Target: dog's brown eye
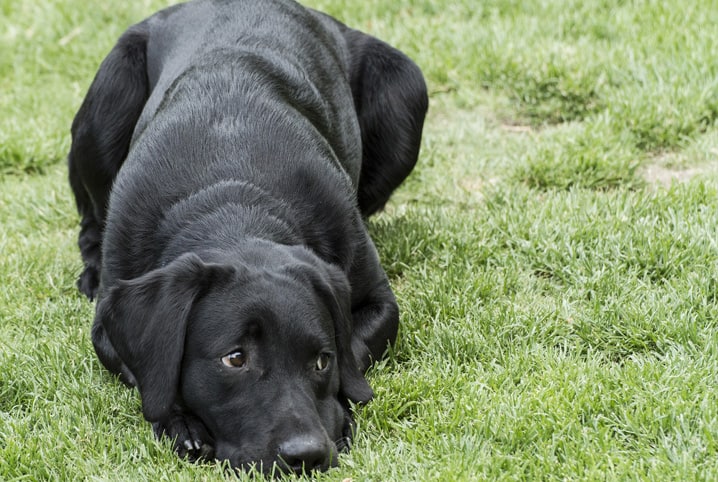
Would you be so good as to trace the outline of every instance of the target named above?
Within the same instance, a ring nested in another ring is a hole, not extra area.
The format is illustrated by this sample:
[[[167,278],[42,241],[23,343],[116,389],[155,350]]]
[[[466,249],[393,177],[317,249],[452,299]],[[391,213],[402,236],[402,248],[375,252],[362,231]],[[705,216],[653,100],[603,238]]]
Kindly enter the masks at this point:
[[[325,353],[321,353],[323,354],[320,354],[316,361],[315,368],[315,370],[320,371],[322,371],[326,369],[328,365],[330,360],[330,356]]]
[[[236,351],[221,358],[224,365],[231,368],[240,368],[244,366],[247,362],[247,358],[246,354],[241,351]]]

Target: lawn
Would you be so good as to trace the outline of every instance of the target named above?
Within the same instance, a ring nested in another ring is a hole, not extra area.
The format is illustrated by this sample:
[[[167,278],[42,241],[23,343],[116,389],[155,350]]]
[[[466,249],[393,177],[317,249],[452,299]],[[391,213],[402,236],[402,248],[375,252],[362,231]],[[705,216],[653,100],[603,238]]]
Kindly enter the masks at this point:
[[[672,0],[306,0],[306,4],[323,10],[402,49],[418,63],[427,77],[431,103],[418,167],[384,212],[368,222],[402,310],[399,340],[387,359],[369,371],[376,400],[357,410],[358,432],[352,452],[341,457],[340,467],[315,477],[318,481],[457,480],[718,480],[718,95],[717,2]],[[103,371],[88,337],[94,307],[74,289],[81,266],[76,240],[79,221],[66,177],[69,126],[100,61],[126,27],[168,3],[160,0],[135,1],[3,0],[0,4],[0,389],[0,480],[222,480],[228,477],[220,464],[195,465],[174,457],[167,441],[154,441],[150,425],[141,418],[139,397]]]

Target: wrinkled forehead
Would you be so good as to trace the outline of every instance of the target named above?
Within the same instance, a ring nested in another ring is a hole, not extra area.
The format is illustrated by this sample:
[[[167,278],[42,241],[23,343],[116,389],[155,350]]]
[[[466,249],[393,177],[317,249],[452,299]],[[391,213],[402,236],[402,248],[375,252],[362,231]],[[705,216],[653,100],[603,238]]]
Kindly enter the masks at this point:
[[[236,280],[223,286],[211,289],[197,302],[192,314],[191,330],[197,330],[239,338],[248,336],[257,337],[263,335],[270,335],[306,343],[334,344],[334,327],[328,306],[328,300],[323,300],[313,287],[299,280],[268,274],[254,276],[249,279]]]

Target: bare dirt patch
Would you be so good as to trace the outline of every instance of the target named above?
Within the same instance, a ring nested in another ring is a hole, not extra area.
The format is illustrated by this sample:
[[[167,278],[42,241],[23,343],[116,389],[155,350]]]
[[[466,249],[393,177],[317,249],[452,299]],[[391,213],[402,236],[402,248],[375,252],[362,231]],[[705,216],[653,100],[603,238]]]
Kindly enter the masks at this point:
[[[698,175],[711,171],[704,167],[695,167],[680,169],[670,168],[656,164],[653,164],[646,167],[643,171],[643,176],[645,180],[651,184],[665,187],[669,187],[674,183],[678,183],[687,181]]]
[[[687,152],[664,153],[655,157],[641,169],[642,176],[648,183],[656,186],[669,187],[674,183],[682,183],[697,177],[708,176],[715,177],[718,173],[718,147],[708,149],[699,149]]]

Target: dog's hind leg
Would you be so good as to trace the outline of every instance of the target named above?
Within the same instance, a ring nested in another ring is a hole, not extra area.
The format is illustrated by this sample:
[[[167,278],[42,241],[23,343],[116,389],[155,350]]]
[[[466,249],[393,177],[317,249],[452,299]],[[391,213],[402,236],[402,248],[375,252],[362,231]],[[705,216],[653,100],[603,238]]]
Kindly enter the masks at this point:
[[[349,77],[361,131],[363,156],[358,191],[358,203],[362,215],[369,216],[383,207],[396,187],[407,177],[416,163],[419,151],[424,120],[428,105],[427,89],[422,73],[415,63],[400,51],[379,40],[355,30],[347,29],[343,32],[350,51]]]
[[[146,65],[147,32],[144,24],[137,24],[124,34],[102,63],[72,124],[72,144],[68,158],[69,178],[81,219],[81,228],[78,242],[84,265],[84,269],[77,282],[79,290],[92,300],[96,296],[100,278],[102,233],[106,208],[112,183],[127,154],[135,125],[141,113],[149,93]]]

